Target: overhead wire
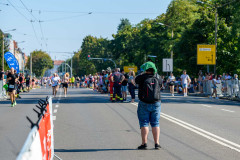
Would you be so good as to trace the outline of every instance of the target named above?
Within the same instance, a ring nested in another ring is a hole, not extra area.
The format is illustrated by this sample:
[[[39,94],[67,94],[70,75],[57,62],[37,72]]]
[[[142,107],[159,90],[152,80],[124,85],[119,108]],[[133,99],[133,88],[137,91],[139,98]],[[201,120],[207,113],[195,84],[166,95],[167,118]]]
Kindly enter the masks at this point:
[[[92,14],[92,12],[88,12],[90,13],[78,15],[74,16],[66,17],[59,18],[46,20],[42,22],[50,22],[62,20],[74,18],[88,15]]]
[[[28,21],[30,21],[27,17],[18,10],[9,0],[7,0],[10,5],[21,15]]]
[[[48,49],[47,44],[44,36],[42,27],[41,22],[43,22],[39,20],[33,15],[32,11],[29,10],[27,6],[26,6],[22,0],[20,0],[20,1],[24,7],[31,15],[39,24],[42,36],[42,40],[44,41],[46,48],[47,51]]]
[[[40,43],[38,38],[34,27],[32,23],[33,21],[28,19],[25,15],[18,10],[17,7],[16,7],[8,0],[7,0],[10,5],[23,17],[24,17],[24,19],[31,23],[32,28],[34,32],[35,37],[37,41],[40,45],[42,47],[41,43]]]
[[[139,14],[137,15],[144,14],[161,14],[157,12],[108,12],[104,11],[106,12],[96,11],[97,12],[90,11],[86,12],[88,11],[69,11],[65,10],[67,11],[61,10],[40,10],[42,11],[40,12],[53,13],[67,13],[72,14],[83,13],[87,14],[91,12],[93,13],[91,14],[110,14],[108,15],[115,14],[136,14],[134,15]],[[37,9],[31,9],[31,11],[37,12],[41,11]],[[18,6],[14,6],[21,9],[23,9],[25,8]],[[4,5],[8,5],[10,4],[1,3],[0,4]]]

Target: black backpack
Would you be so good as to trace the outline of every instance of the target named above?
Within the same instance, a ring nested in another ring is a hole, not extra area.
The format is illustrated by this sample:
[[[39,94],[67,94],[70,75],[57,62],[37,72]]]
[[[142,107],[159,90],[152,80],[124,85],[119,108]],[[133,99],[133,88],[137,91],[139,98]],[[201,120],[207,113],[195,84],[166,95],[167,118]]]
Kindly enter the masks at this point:
[[[142,100],[147,103],[153,103],[160,100],[161,96],[160,93],[161,86],[159,85],[161,85],[159,81],[160,80],[160,76],[157,74],[156,74],[152,77],[150,77],[145,80],[143,84],[143,87]]]

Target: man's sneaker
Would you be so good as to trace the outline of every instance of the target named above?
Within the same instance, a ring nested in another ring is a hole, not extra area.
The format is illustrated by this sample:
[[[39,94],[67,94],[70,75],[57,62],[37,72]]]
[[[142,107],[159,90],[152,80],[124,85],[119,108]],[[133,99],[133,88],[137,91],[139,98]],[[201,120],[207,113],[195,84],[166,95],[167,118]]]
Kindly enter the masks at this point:
[[[12,102],[11,107],[14,107],[14,104]]]
[[[137,148],[140,150],[146,150],[147,148],[147,144],[146,143],[143,145],[141,145]]]
[[[155,149],[160,149],[161,147],[159,144],[155,144]]]
[[[15,105],[13,106],[17,105],[16,101],[15,100],[13,104]]]

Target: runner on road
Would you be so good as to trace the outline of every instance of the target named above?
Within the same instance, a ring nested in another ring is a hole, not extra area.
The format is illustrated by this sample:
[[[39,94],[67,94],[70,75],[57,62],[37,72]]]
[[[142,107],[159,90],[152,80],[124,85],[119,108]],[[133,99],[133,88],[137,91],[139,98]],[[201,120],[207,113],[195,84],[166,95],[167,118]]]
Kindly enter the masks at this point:
[[[11,107],[13,107],[17,104],[15,98],[16,82],[17,78],[14,72],[14,68],[11,68],[11,72],[10,73],[9,72],[7,76],[8,90],[10,97],[11,103]]]
[[[65,98],[67,95],[67,91],[69,80],[69,75],[70,74],[66,73],[63,78],[63,85]]]
[[[191,81],[190,77],[186,74],[186,70],[184,70],[182,75],[181,76],[181,82],[183,90],[184,97],[188,96],[187,95],[188,86],[191,82]]]
[[[174,87],[176,79],[173,74],[172,72],[168,78],[168,81],[170,90],[171,96],[174,96]]]
[[[52,87],[53,95],[55,98],[58,90],[58,83],[60,82],[60,78],[58,77],[56,73],[54,73],[52,79],[51,78],[52,83]]]
[[[28,93],[30,90],[30,77],[31,76],[27,75],[26,80],[26,87]]]

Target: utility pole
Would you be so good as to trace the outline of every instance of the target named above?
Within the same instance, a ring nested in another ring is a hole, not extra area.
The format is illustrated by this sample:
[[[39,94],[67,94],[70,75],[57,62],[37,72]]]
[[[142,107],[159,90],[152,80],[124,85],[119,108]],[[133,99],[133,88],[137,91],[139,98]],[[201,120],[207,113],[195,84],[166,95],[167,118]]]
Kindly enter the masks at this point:
[[[214,74],[216,74],[216,67],[217,59],[216,61],[217,57],[217,39],[218,25],[217,27],[218,19],[218,7],[216,7],[215,14],[215,56],[216,56],[214,68]]]
[[[74,57],[71,57],[71,69],[72,67],[72,58]],[[72,76],[72,68],[71,70],[71,78]]]
[[[2,31],[2,40],[3,38],[2,43],[2,69],[4,73],[4,33]]]
[[[173,47],[172,45],[171,54],[171,59],[173,59]],[[173,32],[173,28],[171,34],[172,42],[173,40],[173,35],[174,37]]]
[[[32,79],[32,53],[30,53],[30,79]]]
[[[66,72],[66,60],[65,62],[65,74]]]

